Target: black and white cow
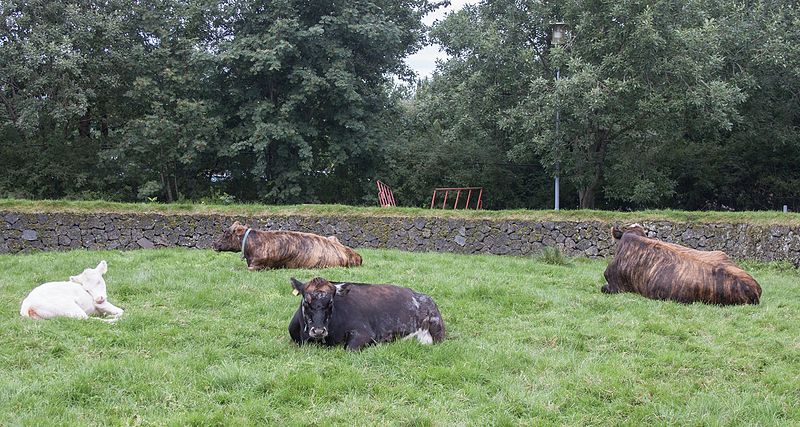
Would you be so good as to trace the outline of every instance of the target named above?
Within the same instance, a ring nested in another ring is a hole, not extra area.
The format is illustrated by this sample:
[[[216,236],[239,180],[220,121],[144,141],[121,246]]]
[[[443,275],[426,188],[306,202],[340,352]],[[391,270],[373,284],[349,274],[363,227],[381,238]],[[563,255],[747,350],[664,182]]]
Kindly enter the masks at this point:
[[[344,344],[347,350],[359,350],[370,344],[391,341],[400,338],[415,338],[422,344],[440,343],[445,337],[445,327],[437,306],[430,297],[407,288],[390,285],[380,285],[349,283],[333,283],[318,277],[306,283],[291,278],[293,289],[302,296],[302,302],[288,325],[291,339],[300,345],[310,341],[329,346]]]

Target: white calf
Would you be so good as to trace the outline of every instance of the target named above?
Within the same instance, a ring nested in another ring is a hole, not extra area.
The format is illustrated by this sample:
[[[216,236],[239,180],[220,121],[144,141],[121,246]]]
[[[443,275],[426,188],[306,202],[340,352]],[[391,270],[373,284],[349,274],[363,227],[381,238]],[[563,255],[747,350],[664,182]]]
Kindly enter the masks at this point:
[[[22,303],[20,311],[21,316],[37,319],[47,319],[57,317],[68,317],[85,319],[94,314],[112,316],[105,321],[113,322],[123,314],[123,310],[107,301],[107,294],[106,285],[102,275],[107,272],[107,263],[103,259],[95,269],[88,268],[76,276],[71,276],[68,282],[53,282],[45,283],[32,290]]]

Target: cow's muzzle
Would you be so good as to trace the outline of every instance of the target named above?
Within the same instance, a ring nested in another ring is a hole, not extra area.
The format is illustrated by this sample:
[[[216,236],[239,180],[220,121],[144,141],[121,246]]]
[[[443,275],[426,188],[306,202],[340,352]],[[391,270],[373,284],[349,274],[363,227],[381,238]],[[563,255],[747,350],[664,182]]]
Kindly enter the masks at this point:
[[[327,337],[328,333],[327,328],[318,328],[312,327],[309,331],[309,336],[313,339],[323,339],[323,338]]]

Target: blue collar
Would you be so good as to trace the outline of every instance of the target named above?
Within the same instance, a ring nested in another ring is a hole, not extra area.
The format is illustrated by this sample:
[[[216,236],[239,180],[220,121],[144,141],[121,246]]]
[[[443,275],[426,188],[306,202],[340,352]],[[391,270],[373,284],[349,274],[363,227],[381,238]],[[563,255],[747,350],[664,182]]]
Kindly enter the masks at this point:
[[[249,235],[249,233],[253,230],[250,228],[248,228],[245,233],[242,241],[241,250],[242,254],[240,258],[245,259],[245,247],[246,241]]]

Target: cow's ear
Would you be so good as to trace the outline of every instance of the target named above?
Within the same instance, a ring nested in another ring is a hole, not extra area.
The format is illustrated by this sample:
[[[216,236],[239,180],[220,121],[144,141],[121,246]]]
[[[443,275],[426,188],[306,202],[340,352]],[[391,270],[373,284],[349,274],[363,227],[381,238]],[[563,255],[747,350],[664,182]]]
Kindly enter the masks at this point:
[[[244,234],[246,230],[247,226],[240,224],[237,220],[231,227],[232,231],[238,236],[240,236]]]
[[[612,226],[611,231],[611,233],[614,239],[621,239],[622,235],[623,235],[623,231],[616,227],[617,226]]]
[[[336,295],[339,296],[343,296],[347,294],[350,290],[353,284],[349,283],[342,283],[340,284],[336,284],[334,285],[336,289]]]
[[[101,260],[99,264],[97,265],[96,270],[102,275],[106,273],[107,271],[107,263],[105,260]]]
[[[293,288],[293,292],[295,295],[302,294],[303,294],[305,286],[306,285],[293,277],[289,279],[291,283]]]

